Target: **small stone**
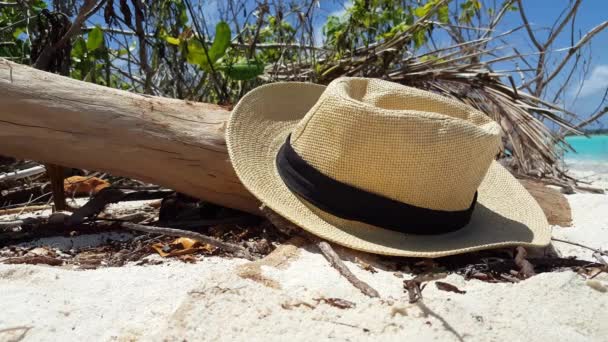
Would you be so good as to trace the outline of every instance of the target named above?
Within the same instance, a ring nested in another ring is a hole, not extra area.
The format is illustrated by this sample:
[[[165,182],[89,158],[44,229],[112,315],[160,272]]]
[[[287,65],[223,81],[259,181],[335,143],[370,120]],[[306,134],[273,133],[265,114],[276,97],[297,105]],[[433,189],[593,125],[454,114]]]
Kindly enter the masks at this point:
[[[67,219],[71,216],[71,213],[64,211],[57,211],[49,216],[48,221],[49,224],[56,225],[61,225],[65,223]]]
[[[604,293],[608,292],[608,288],[599,281],[597,280],[591,279],[586,281],[586,284],[590,287],[602,293]]]
[[[28,251],[26,255],[37,256],[49,256],[53,253],[47,249],[42,247],[37,247],[33,249],[29,251]]]
[[[402,316],[408,316],[407,310],[405,306],[393,306],[391,309],[391,317],[395,317],[398,314]]]

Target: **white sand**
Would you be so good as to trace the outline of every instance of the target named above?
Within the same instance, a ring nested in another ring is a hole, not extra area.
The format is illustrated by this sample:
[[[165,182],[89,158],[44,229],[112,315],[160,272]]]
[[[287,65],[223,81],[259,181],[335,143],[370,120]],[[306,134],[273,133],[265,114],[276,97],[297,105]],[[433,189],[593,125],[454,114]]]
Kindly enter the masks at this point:
[[[282,256],[265,261],[266,265],[259,265],[236,259],[207,258],[195,264],[172,262],[154,266],[134,266],[78,271],[46,266],[0,265],[0,341],[9,341],[25,333],[24,341],[59,340],[121,341],[142,340],[170,341],[195,340],[223,341],[238,340],[256,341],[313,340],[374,340],[505,341],[542,340],[577,341],[605,341],[608,334],[608,294],[588,286],[584,277],[571,271],[542,274],[517,284],[491,284],[475,280],[465,281],[461,276],[451,275],[442,280],[468,292],[464,294],[439,291],[432,282],[424,289],[422,304],[409,304],[401,280],[390,270],[377,269],[375,274],[362,270],[356,263],[346,262],[352,271],[380,292],[382,299],[368,299],[337,273],[313,247],[284,246]],[[574,227],[554,227],[554,236],[598,247],[608,248],[608,195],[568,195],[574,214]],[[591,252],[556,242],[555,246],[563,256],[575,256],[591,260]],[[314,300],[320,297],[346,299],[357,304],[353,309],[340,309]],[[596,278],[600,287],[608,287],[608,276],[602,274]],[[63,243],[57,239],[46,242]]]
[[[566,160],[565,166],[569,171],[569,173],[579,180],[587,182],[592,182],[593,186],[603,188],[608,190],[608,161],[588,160]]]

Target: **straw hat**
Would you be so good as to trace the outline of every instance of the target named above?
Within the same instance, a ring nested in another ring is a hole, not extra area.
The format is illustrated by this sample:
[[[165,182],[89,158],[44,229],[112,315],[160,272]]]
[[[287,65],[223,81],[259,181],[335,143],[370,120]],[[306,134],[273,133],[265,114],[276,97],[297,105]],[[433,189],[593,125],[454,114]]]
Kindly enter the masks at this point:
[[[460,102],[425,91],[382,80],[359,78],[340,78],[325,86],[303,83],[275,83],[262,86],[248,93],[233,110],[228,125],[226,138],[230,158],[238,176],[247,189],[268,207],[295,224],[320,237],[353,249],[379,254],[418,257],[437,257],[492,248],[512,246],[546,246],[550,240],[550,230],[544,214],[537,203],[512,175],[494,160],[500,148],[500,127],[486,115]]]

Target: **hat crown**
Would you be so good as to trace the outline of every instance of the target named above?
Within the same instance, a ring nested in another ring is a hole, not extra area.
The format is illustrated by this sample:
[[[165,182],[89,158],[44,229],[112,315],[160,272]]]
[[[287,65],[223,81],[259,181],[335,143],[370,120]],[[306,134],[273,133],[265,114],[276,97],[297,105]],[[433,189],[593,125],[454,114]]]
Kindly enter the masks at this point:
[[[486,115],[458,101],[426,91],[376,79],[354,78],[341,78],[330,83],[317,102],[297,125],[291,135],[291,146],[308,163],[327,176],[360,189],[415,206],[437,210],[456,211],[468,208],[490,165],[500,148],[500,126]]]

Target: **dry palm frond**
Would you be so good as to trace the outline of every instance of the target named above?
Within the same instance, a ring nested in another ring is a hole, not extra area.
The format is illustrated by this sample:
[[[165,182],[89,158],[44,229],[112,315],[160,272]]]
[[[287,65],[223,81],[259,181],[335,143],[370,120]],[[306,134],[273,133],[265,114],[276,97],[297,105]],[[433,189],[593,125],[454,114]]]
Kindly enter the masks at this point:
[[[565,174],[558,166],[559,154],[569,147],[561,135],[555,134],[544,123],[548,121],[553,122],[566,131],[582,134],[561,115],[576,116],[563,108],[517,89],[510,75],[492,71],[492,64],[522,56],[512,55],[496,57],[495,53],[503,48],[487,48],[490,41],[518,30],[517,28],[496,36],[479,39],[428,52],[414,57],[407,51],[413,32],[424,27],[433,10],[428,15],[415,22],[408,30],[386,41],[357,49],[337,59],[328,54],[314,64],[309,61],[276,67],[268,80],[310,80],[325,84],[336,78],[344,76],[357,76],[381,78],[433,91],[466,103],[486,113],[501,125],[503,132],[503,150],[501,156],[506,164],[516,173],[524,177],[533,177],[549,179],[555,184],[571,186],[573,179]],[[492,58],[482,62],[483,57]]]

